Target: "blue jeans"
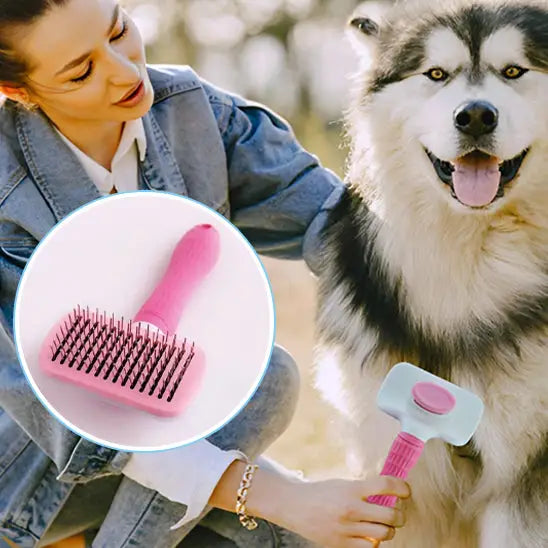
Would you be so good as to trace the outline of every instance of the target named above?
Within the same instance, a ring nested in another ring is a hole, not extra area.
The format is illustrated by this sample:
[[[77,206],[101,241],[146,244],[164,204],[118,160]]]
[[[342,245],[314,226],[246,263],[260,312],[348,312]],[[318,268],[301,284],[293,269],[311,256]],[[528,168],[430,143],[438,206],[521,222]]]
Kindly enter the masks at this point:
[[[112,501],[132,506],[132,495],[129,489],[117,491],[122,482],[135,483],[123,476],[110,476],[77,486],[41,541],[40,546],[80,533],[85,533],[88,546],[95,548],[124,548],[128,546],[140,546],[148,548],[207,548],[211,547],[228,548],[280,547],[311,548],[314,544],[291,532],[262,520],[254,531],[248,531],[241,526],[235,514],[207,507],[199,518],[173,531],[166,526],[163,538],[151,538],[145,521],[156,522],[161,515],[166,523],[174,523],[181,518],[186,506],[169,501],[157,493],[145,490],[150,499],[145,515],[133,516],[128,512],[128,520],[122,520],[119,510],[114,516],[109,514],[109,507]],[[299,375],[293,359],[283,348],[275,346],[269,366],[261,384],[252,398],[240,413],[220,430],[207,439],[222,449],[239,449],[253,459],[260,455],[287,427],[294,413],[299,390]],[[128,541],[119,546],[113,545],[112,538],[120,538],[120,530],[128,529]],[[142,532],[139,539],[129,533],[134,527],[137,519]],[[136,485],[140,494],[144,489]],[[119,500],[122,495],[126,500]]]

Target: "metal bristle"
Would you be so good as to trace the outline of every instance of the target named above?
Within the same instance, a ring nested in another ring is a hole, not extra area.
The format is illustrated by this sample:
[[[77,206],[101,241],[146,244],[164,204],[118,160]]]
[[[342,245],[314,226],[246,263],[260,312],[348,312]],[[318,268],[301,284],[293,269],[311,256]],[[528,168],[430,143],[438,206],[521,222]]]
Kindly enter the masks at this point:
[[[190,352],[186,360],[181,368],[177,377],[173,384],[167,399],[168,402],[171,402],[182,380],[184,375],[192,360],[194,356],[194,343],[191,348]]]
[[[105,311],[77,305],[62,322],[49,347],[51,360],[80,374],[93,376],[100,382],[110,382],[116,384],[125,390],[137,389],[141,393],[171,402],[175,396],[194,357],[194,345],[189,345],[186,339],[179,341],[176,334],[167,334],[152,328],[149,324],[135,324],[132,319],[116,318],[114,314],[108,315]]]

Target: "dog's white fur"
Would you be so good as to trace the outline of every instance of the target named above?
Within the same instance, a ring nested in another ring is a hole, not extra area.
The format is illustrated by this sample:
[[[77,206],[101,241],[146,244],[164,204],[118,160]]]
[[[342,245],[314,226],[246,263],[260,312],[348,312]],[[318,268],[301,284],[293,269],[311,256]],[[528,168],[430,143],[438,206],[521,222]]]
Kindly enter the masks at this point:
[[[436,29],[427,37],[425,62],[416,75],[390,85],[364,101],[364,89],[377,62],[376,39],[354,35],[364,61],[357,76],[354,99],[348,117],[352,146],[347,177],[377,216],[376,227],[385,265],[394,276],[402,276],[407,289],[406,300],[415,319],[441,337],[473,317],[496,322],[513,295],[547,291],[548,247],[548,75],[532,71],[522,80],[510,85],[489,74],[479,86],[471,86],[460,76],[442,89],[420,73],[431,67],[442,66],[449,71],[470,63],[468,49],[450,29]],[[411,548],[547,548],[543,542],[546,526],[524,531],[508,506],[516,479],[543,444],[548,427],[548,325],[542,334],[521,341],[521,359],[503,350],[493,352],[481,377],[468,367],[456,368],[451,381],[480,395],[485,403],[485,413],[474,440],[483,462],[481,474],[468,460],[453,457],[442,442],[431,440],[409,478],[413,493],[406,526],[389,546]],[[375,400],[382,379],[399,358],[385,353],[361,366],[377,341],[377,333],[364,327],[361,318],[351,312],[342,287],[334,289],[320,304],[318,320],[320,332],[344,333],[337,344],[319,344],[317,384],[327,399],[343,414],[350,430],[349,443],[360,474],[378,472],[400,425],[376,409]],[[503,197],[484,211],[470,210],[451,197],[447,186],[440,182],[422,146],[444,160],[457,156],[455,130],[447,113],[465,99],[487,99],[496,105],[501,116],[496,134],[499,158],[508,159],[531,147],[517,177]],[[482,62],[499,68],[508,63],[529,65],[523,53],[523,34],[513,26],[496,31],[482,46]],[[324,277],[335,276],[328,260]]]

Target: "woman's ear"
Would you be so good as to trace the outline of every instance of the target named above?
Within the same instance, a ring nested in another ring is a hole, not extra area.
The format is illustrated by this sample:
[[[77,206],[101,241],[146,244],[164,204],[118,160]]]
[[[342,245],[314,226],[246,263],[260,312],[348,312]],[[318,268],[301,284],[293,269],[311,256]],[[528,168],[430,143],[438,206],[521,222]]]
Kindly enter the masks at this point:
[[[29,94],[25,88],[17,86],[6,84],[0,84],[0,93],[12,100],[16,102],[20,103],[27,108],[32,108],[34,105],[31,100]]]
[[[394,3],[389,0],[371,0],[364,2],[358,6],[348,21],[346,34],[352,46],[363,65],[369,66],[374,65],[378,57],[379,38],[388,12]]]

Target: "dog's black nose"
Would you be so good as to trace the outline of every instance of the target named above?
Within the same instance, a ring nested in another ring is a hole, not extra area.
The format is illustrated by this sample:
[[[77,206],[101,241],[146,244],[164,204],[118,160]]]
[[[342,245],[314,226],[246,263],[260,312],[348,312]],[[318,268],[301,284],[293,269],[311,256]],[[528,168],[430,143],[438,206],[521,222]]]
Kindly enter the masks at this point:
[[[474,102],[465,103],[459,106],[454,113],[454,124],[456,128],[464,133],[477,137],[490,133],[496,128],[498,121],[498,111],[493,105],[485,101],[472,101]]]

